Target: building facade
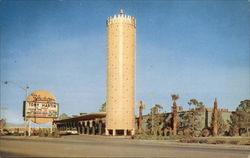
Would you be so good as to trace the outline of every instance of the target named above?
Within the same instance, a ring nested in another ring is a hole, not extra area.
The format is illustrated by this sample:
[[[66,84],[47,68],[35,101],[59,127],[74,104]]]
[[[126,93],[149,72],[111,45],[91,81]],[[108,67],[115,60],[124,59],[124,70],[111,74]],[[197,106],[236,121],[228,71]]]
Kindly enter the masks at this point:
[[[136,38],[135,40],[136,32],[136,22],[135,18],[127,15],[123,14],[123,10],[120,10],[120,14],[113,17],[109,17],[106,22],[107,26],[107,99],[107,104],[106,129],[106,135],[133,135],[135,132],[135,114],[134,109],[135,97],[135,48]]]

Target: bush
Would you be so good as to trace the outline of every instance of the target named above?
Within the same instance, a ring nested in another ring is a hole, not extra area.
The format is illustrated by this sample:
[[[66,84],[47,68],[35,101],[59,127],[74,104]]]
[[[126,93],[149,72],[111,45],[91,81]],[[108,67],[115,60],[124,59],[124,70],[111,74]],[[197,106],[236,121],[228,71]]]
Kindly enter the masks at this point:
[[[178,135],[183,136],[184,135],[183,131],[178,131]]]
[[[33,135],[36,136],[40,135],[39,134],[39,130],[38,132],[35,128],[33,131]]]
[[[185,136],[190,136],[191,134],[191,130],[189,129],[184,129],[184,133],[183,131],[184,135]]]
[[[240,140],[238,144],[243,145],[250,145],[250,140]]]
[[[201,134],[201,132],[199,131],[194,131],[193,134],[194,137],[199,137]]]
[[[210,131],[207,129],[203,129],[201,133],[201,136],[204,137],[208,137],[210,135]]]
[[[235,145],[239,144],[239,141],[238,141],[232,140],[234,141],[229,141],[230,144],[235,144]]]
[[[215,140],[216,144],[225,144],[225,140],[216,140],[216,142]]]
[[[199,140],[199,143],[203,143],[207,144],[208,142],[208,140],[206,139],[203,139]]]
[[[199,143],[199,140],[195,139],[191,139],[189,143]]]
[[[56,138],[60,137],[60,134],[58,130],[56,128],[56,130],[52,132],[52,137],[56,137]]]
[[[19,136],[19,134],[16,130],[13,134],[15,136]]]
[[[199,143],[199,140],[198,139],[188,138],[185,138],[178,140],[183,143]]]
[[[49,135],[49,130],[45,128],[41,129],[39,127],[38,135],[41,137],[48,137]]]
[[[217,140],[210,140],[209,139],[208,144],[217,144],[216,141]]]
[[[187,140],[185,139],[180,139],[179,142],[186,143],[187,143]]]

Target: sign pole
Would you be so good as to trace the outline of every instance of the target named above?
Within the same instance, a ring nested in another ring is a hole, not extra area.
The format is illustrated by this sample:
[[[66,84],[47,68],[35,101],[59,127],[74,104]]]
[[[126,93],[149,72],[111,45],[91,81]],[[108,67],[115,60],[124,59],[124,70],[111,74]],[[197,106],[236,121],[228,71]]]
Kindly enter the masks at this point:
[[[26,109],[27,111],[26,107],[27,109],[26,105],[27,101],[25,100],[24,109],[25,107],[24,111],[24,115],[25,127],[25,133],[24,133],[26,137],[27,135],[27,131],[28,121],[26,115]],[[26,98],[27,100],[27,91],[26,93]]]
[[[28,136],[31,136],[31,119],[29,119],[29,127]]]
[[[27,108],[26,105],[28,98],[28,86],[26,86],[25,90],[24,88],[26,96],[25,101],[24,107],[25,109],[24,113],[25,127],[25,136],[27,136],[27,125],[28,123],[26,115]],[[30,135],[29,134],[29,136],[30,136]]]
[[[27,136],[27,120],[25,118],[25,125],[24,136]]]
[[[53,121],[52,119],[51,126],[51,135],[53,132],[52,133],[53,128]]]

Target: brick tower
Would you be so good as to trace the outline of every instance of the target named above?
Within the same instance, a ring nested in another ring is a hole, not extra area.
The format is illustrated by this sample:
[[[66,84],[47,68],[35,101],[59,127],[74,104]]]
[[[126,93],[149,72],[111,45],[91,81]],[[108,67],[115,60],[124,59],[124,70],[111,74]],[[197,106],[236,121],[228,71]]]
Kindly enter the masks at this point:
[[[134,106],[135,84],[135,45],[136,41],[135,37],[136,33],[136,22],[135,18],[124,14],[122,9],[119,14],[108,18],[106,22],[107,28],[107,98],[107,102],[106,131],[106,135],[134,135],[135,129],[135,117]]]

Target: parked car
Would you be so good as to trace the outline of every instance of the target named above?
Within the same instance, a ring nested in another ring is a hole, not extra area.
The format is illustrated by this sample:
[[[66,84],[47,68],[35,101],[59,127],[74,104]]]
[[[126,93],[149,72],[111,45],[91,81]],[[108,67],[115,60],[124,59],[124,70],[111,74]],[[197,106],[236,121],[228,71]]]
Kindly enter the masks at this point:
[[[71,129],[67,128],[66,130],[66,134],[70,135],[70,134],[74,135],[78,134],[78,132],[76,128]]]
[[[71,131],[71,134],[77,135],[78,133],[77,129],[75,128],[74,127]]]
[[[3,135],[9,135],[11,133],[6,129],[0,129],[0,134]]]

